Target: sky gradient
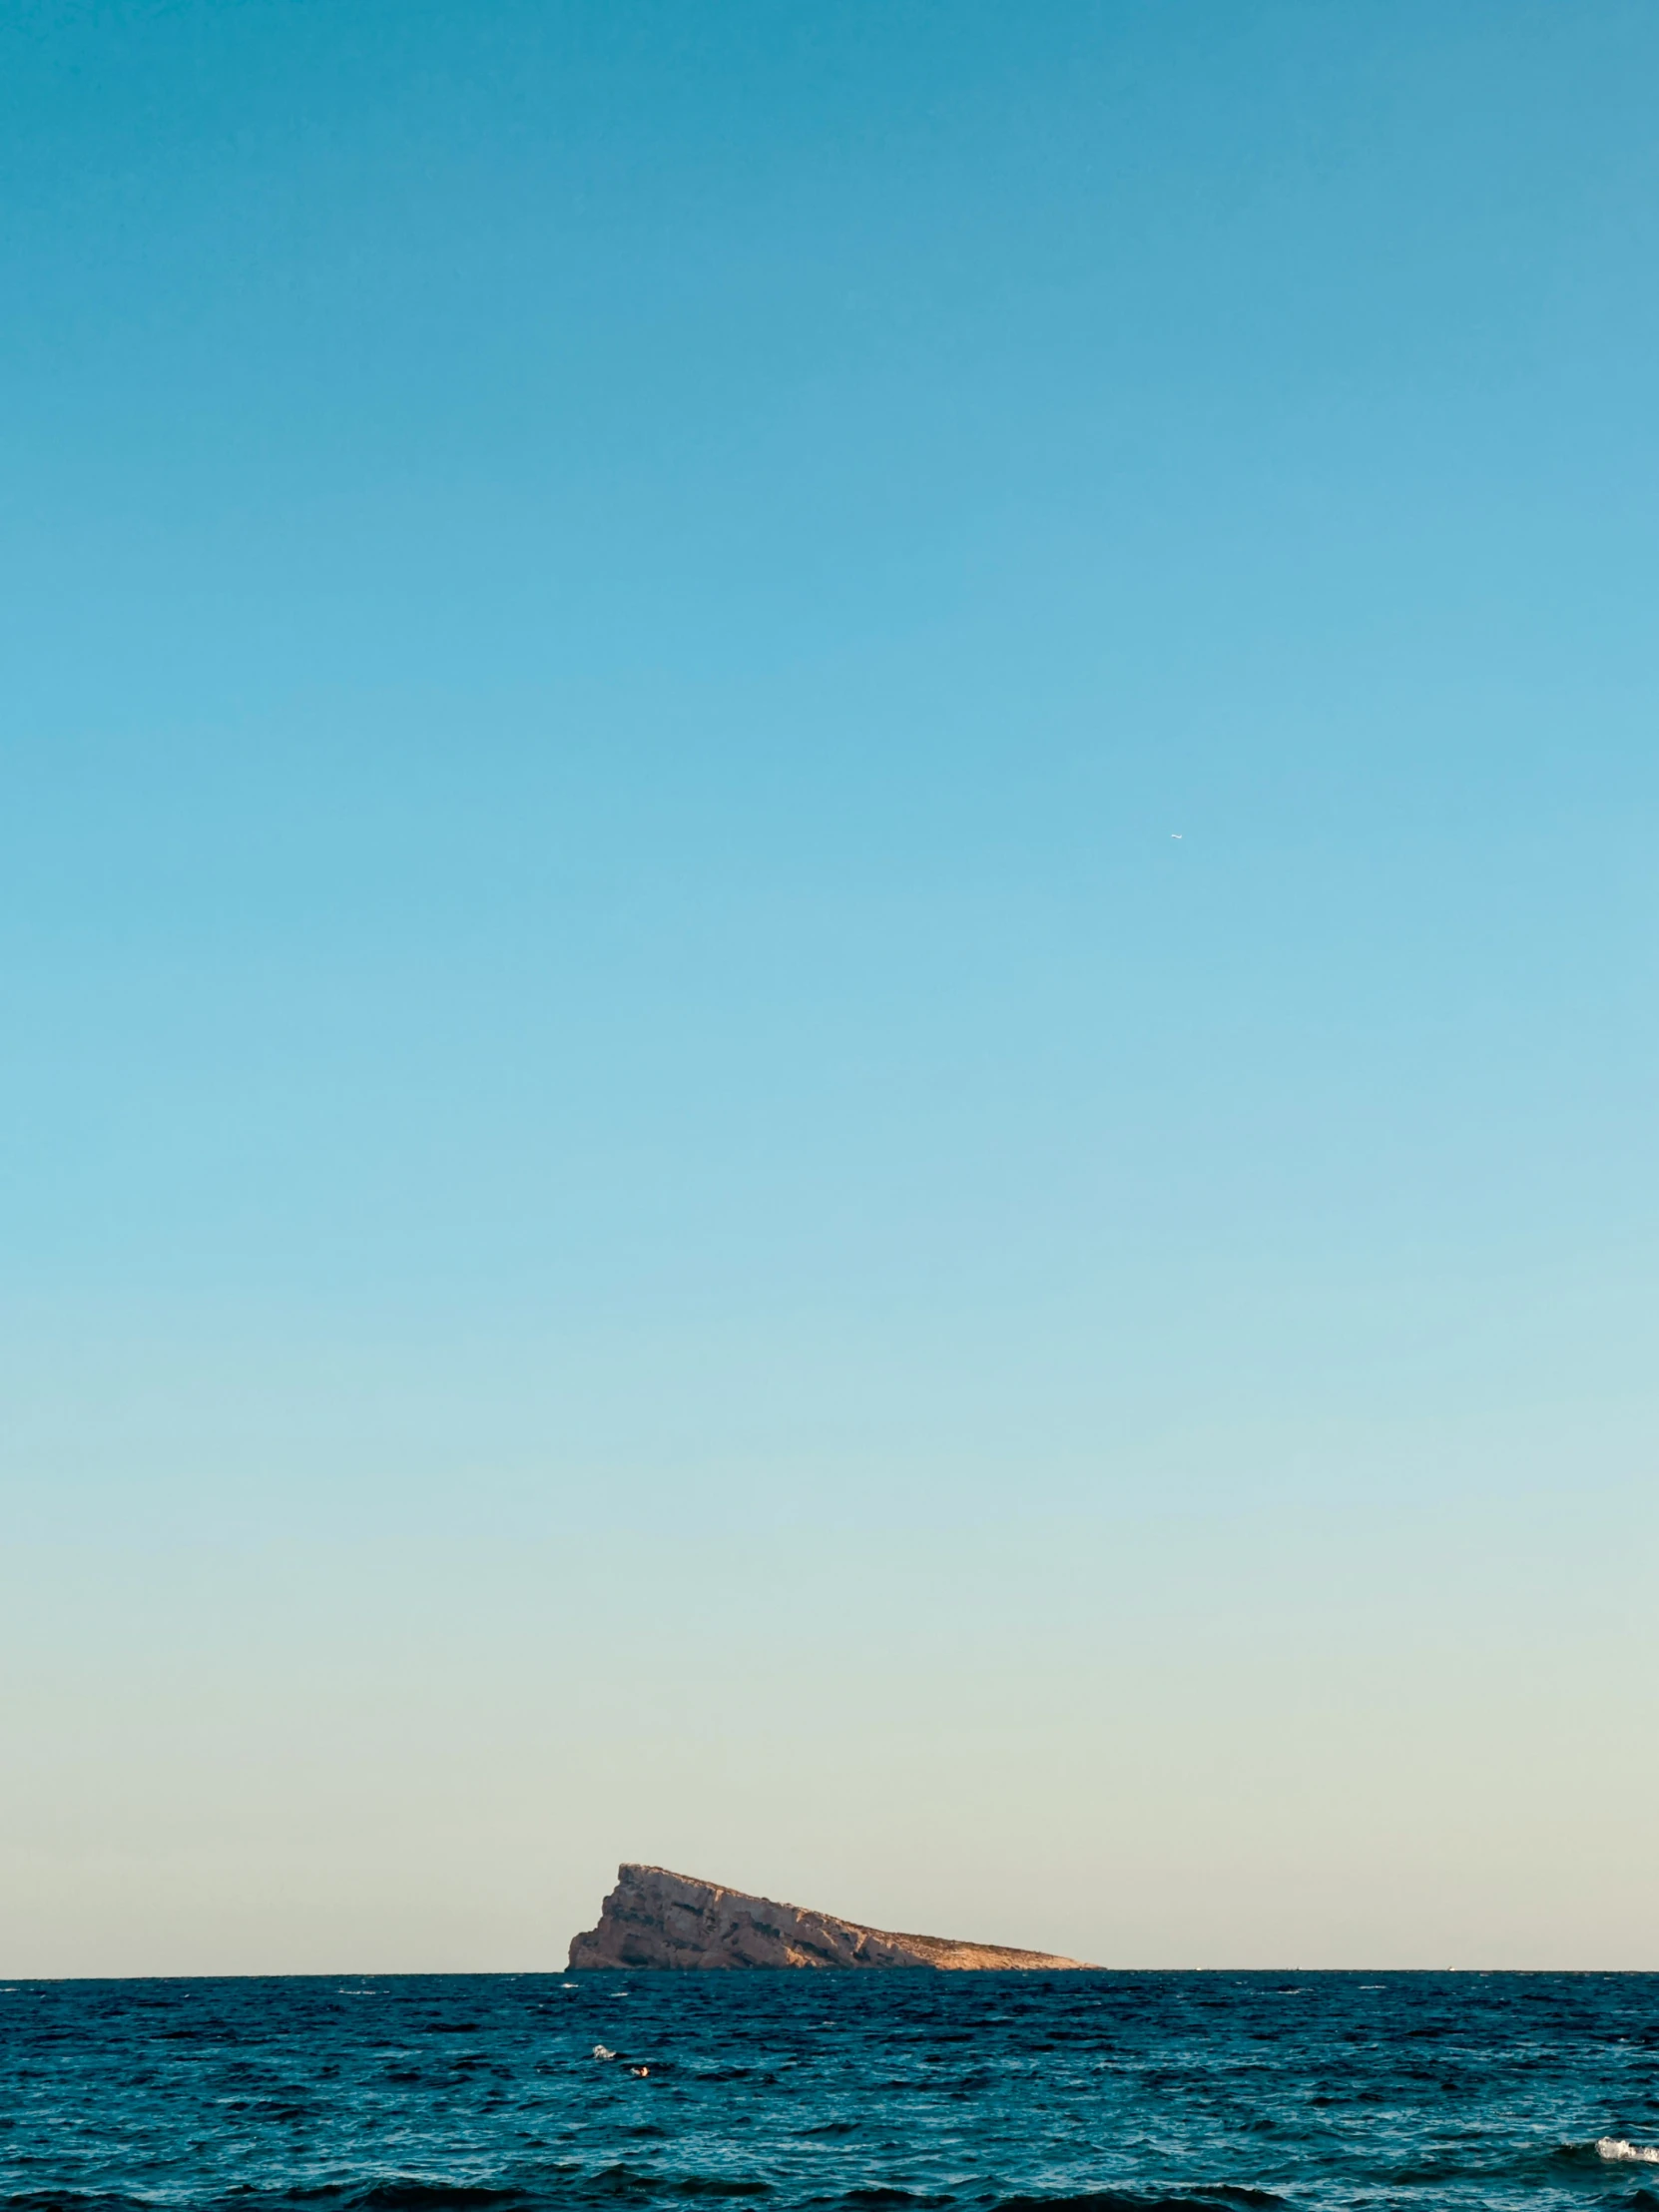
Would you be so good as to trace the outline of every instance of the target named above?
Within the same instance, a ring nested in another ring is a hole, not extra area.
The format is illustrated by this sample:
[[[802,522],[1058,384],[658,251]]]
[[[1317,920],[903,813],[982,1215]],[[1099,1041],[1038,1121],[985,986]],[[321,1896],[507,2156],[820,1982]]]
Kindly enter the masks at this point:
[[[1,1972],[372,1969],[556,1965],[624,1857],[658,1862],[874,1922],[1136,1964],[1659,1966],[1655,1015],[1659,521],[1659,17],[1645,4],[909,4],[19,0],[0,25],[0,1504]]]

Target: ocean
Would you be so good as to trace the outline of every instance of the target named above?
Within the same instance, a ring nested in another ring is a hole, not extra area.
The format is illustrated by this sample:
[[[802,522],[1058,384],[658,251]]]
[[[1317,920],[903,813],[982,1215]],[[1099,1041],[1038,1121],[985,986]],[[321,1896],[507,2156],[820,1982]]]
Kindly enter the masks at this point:
[[[946,1973],[612,1973],[67,1981],[0,1983],[0,2203],[16,2212],[128,2212],[128,2207],[238,2207],[251,2212],[530,2212],[539,2207],[679,2207],[727,2197],[771,2208],[1139,2207],[1652,2207],[1659,2212],[1659,1976],[1630,1974]]]

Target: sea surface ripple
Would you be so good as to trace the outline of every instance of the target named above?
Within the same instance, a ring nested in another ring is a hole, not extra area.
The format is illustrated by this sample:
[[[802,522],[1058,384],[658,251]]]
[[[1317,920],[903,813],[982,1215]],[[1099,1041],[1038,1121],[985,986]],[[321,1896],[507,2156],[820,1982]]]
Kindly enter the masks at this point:
[[[0,2212],[102,2212],[227,2206],[267,2212],[535,2212],[542,2207],[692,2207],[699,2199],[901,2212],[904,2207],[1229,2208],[1604,2206],[1659,2209],[1659,1976],[1518,1974],[897,1973],[480,1975],[22,1982],[0,1984]]]

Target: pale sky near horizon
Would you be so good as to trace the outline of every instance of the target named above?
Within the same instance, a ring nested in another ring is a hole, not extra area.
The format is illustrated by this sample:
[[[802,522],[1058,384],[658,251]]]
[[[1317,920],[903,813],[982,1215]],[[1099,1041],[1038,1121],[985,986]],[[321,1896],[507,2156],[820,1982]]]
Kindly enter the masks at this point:
[[[1337,4],[407,0],[19,0],[0,21],[0,1974],[549,1967],[631,1858],[895,1926],[1138,1964],[1659,1966],[1655,1015],[1659,522],[1659,14],[1644,4]]]

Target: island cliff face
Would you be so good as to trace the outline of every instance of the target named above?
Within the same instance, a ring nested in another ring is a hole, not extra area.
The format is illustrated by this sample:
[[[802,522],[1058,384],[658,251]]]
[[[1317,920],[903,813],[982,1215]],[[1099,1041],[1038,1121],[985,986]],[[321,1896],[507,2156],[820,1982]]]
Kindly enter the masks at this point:
[[[568,1968],[771,1968],[1081,1969],[1083,1961],[1046,1953],[878,1930],[645,1865],[623,1864],[615,1890],[603,1901],[599,1926],[572,1938]]]

